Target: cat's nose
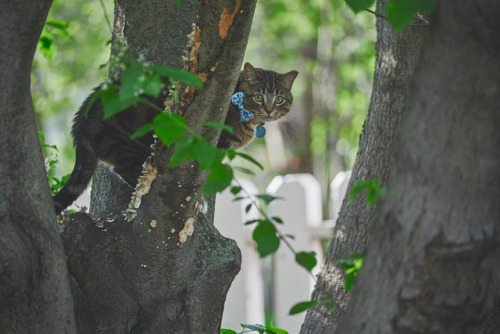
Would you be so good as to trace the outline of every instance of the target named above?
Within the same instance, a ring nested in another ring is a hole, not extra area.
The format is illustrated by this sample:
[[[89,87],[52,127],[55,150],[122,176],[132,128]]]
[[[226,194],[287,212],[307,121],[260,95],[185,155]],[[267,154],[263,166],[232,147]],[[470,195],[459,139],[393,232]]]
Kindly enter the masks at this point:
[[[274,107],[265,105],[264,108],[264,109],[268,116],[271,115],[272,111],[273,113],[273,108]]]

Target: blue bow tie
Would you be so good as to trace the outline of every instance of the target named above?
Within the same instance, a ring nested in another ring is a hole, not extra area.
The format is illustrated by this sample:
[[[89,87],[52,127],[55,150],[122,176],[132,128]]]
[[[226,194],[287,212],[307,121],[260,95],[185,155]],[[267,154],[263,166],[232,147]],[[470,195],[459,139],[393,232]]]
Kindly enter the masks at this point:
[[[245,122],[246,122],[255,118],[255,114],[244,108],[243,102],[244,100],[245,93],[243,92],[237,92],[232,96],[231,101],[232,103],[239,108],[240,112],[240,121]]]

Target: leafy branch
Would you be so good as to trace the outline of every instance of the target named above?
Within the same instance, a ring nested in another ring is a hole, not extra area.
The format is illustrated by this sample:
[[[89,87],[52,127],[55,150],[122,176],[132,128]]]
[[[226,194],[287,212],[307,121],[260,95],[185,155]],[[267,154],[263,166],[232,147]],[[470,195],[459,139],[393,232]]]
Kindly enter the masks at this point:
[[[94,95],[92,103],[100,97],[103,104],[104,118],[109,118],[137,103],[145,103],[160,112],[151,123],[141,126],[131,137],[132,139],[154,132],[159,139],[169,148],[173,145],[174,151],[168,167],[177,167],[187,159],[194,160],[198,163],[199,170],[210,170],[208,180],[202,187],[202,194],[207,195],[223,191],[235,182],[236,186],[231,187],[231,192],[236,196],[241,192],[245,193],[234,200],[249,199],[250,203],[246,208],[246,213],[254,206],[263,218],[245,222],[251,224],[257,223],[253,233],[253,238],[256,243],[258,253],[262,257],[272,254],[278,249],[282,240],[294,255],[297,263],[308,271],[313,279],[317,280],[311,270],[316,266],[317,262],[314,252],[297,252],[288,240],[288,236],[280,232],[276,225],[284,222],[278,217],[269,217],[257,200],[267,205],[279,198],[268,194],[259,194],[252,197],[234,176],[234,170],[239,170],[246,173],[253,174],[251,170],[236,166],[232,168],[231,163],[238,156],[263,170],[263,166],[250,155],[230,149],[220,149],[210,144],[209,139],[215,132],[210,133],[206,136],[201,136],[196,129],[190,129],[182,116],[159,108],[146,97],[158,98],[165,87],[166,82],[174,81],[201,89],[202,85],[200,79],[192,73],[174,70],[164,66],[149,66],[136,60],[131,60],[124,63],[121,75],[115,82],[104,85]],[[232,127],[213,122],[205,122],[197,127],[207,127],[217,130],[233,132]],[[276,327],[273,331],[269,328],[258,325],[244,325],[249,329],[281,334],[287,332]],[[326,300],[318,302],[328,307],[334,307],[330,301]],[[170,95],[170,99],[176,99],[175,93]],[[174,101],[167,101],[167,105],[172,105]]]
[[[387,20],[395,31],[402,31],[408,26],[427,26],[429,23],[420,12],[432,13],[436,5],[436,0],[391,0],[386,5],[381,7],[378,11],[374,11],[369,8],[375,4],[375,0],[345,0],[346,4],[352,9],[354,13],[358,13],[362,11],[366,11],[376,16]],[[425,23],[422,24],[413,24],[411,23],[415,17],[420,17],[418,18]]]

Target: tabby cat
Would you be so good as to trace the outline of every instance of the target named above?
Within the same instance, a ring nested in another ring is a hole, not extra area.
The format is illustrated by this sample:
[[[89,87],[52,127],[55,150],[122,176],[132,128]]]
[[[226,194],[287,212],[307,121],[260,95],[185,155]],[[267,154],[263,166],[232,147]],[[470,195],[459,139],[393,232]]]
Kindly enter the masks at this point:
[[[85,190],[93,175],[97,165],[97,161],[101,160],[114,166],[114,171],[124,179],[131,187],[135,187],[141,172],[143,163],[150,154],[153,137],[147,135],[131,140],[130,136],[139,127],[152,121],[158,112],[144,104],[137,104],[122,112],[108,119],[103,120],[103,106],[99,98],[91,104],[87,118],[85,114],[93,95],[86,99],[75,116],[72,131],[76,153],[75,166],[66,184],[53,198],[57,215],[73,202]],[[256,68],[246,62],[238,81],[235,92],[245,92],[243,103],[244,108],[254,114],[252,120],[241,122],[240,117],[240,110],[232,103],[224,124],[234,127],[234,135],[223,131],[218,143],[218,148],[238,148],[248,143],[253,137],[256,126],[265,122],[277,120],[287,114],[290,109],[293,98],[290,90],[298,72],[294,71],[283,74]],[[153,102],[161,107],[166,96],[161,96],[158,100]]]

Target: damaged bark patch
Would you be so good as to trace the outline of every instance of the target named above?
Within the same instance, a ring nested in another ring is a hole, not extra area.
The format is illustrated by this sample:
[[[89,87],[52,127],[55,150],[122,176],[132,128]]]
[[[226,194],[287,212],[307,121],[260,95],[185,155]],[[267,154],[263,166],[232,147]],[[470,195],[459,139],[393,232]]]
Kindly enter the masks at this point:
[[[194,228],[195,218],[191,217],[187,219],[184,225],[184,227],[179,233],[179,241],[180,243],[184,243],[187,239],[189,235],[190,236],[193,234],[194,230]]]
[[[223,42],[227,38],[228,32],[234,21],[235,17],[241,6],[241,0],[237,0],[236,5],[232,13],[230,13],[228,9],[224,6],[223,9],[219,23],[219,36]]]
[[[148,194],[150,190],[152,182],[156,179],[157,175],[157,168],[152,166],[148,161],[143,167],[142,175],[138,178],[138,183],[133,193],[129,206],[124,213],[125,218],[129,223],[138,215],[136,210],[140,207],[142,200],[142,196]]]

